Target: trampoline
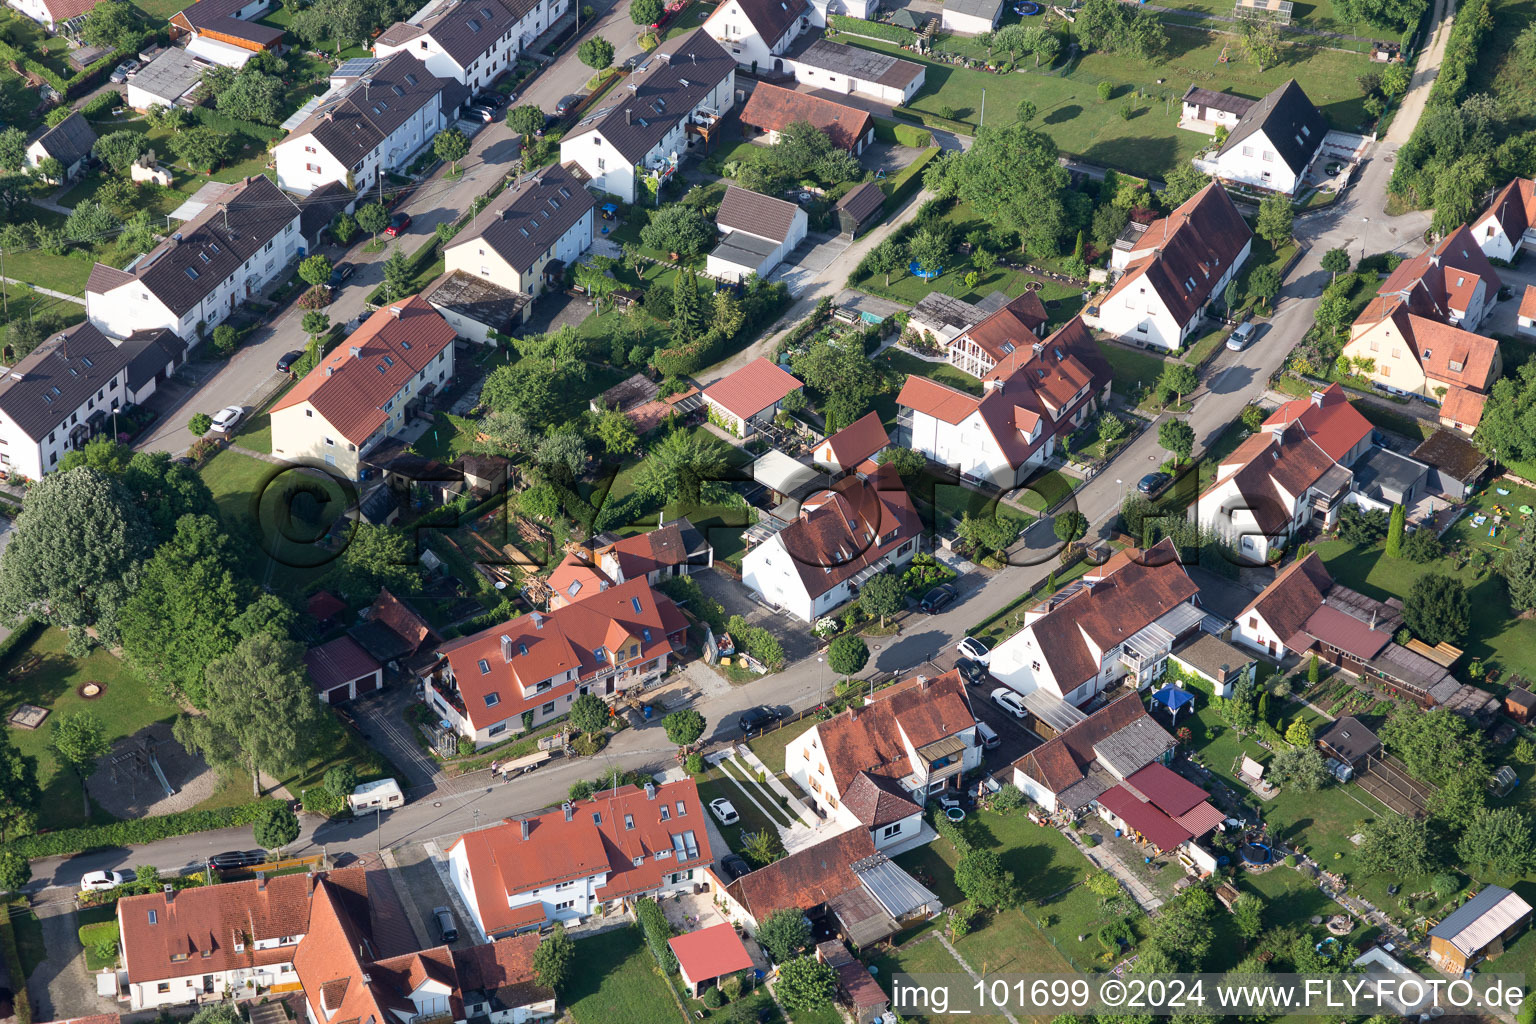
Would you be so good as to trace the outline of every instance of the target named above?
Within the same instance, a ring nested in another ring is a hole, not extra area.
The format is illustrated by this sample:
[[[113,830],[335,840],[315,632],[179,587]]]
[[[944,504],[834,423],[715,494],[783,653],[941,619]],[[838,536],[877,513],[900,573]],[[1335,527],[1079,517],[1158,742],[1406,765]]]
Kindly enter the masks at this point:
[[[1041,5],[1031,0],[1023,0],[1023,2],[1018,3],[1013,6],[1013,12],[1018,15],[1025,17],[1034,16],[1040,14],[1042,10]]]
[[[1239,855],[1245,863],[1255,865],[1266,865],[1272,862],[1274,856],[1272,850],[1267,844],[1256,841],[1250,841],[1244,843],[1238,850]]]
[[[1339,939],[1333,936],[1329,936],[1316,944],[1314,948],[1317,953],[1326,960],[1332,960],[1338,953],[1341,945]]]
[[[924,272],[917,261],[914,260],[909,263],[909,271],[913,276],[917,276],[926,280],[932,280],[939,276],[943,271],[942,267],[936,269],[929,272]]]
[[[962,821],[966,818],[966,813],[964,809],[960,807],[951,807],[946,810],[945,814],[949,821],[957,823]]]

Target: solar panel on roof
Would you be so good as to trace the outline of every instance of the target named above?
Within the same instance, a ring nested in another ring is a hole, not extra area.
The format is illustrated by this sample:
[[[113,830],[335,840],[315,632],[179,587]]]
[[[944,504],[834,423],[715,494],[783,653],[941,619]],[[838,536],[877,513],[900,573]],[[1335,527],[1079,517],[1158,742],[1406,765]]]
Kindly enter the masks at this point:
[[[371,69],[377,62],[376,58],[368,57],[366,58],[352,58],[347,60],[333,73],[333,77],[359,77]]]

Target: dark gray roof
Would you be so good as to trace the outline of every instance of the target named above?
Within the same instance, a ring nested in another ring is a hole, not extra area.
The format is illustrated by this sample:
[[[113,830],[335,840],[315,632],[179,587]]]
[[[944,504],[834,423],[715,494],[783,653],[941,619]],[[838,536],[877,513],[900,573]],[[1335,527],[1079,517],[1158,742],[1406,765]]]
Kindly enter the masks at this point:
[[[1228,676],[1234,676],[1256,658],[1208,633],[1200,632],[1192,640],[1173,650],[1172,656],[1214,680],[1220,672],[1225,671]]]
[[[239,19],[236,15],[239,10],[248,4],[250,0],[199,0],[172,17],[173,21],[184,19],[186,24],[201,32],[215,32],[254,43],[264,48],[274,45],[283,38],[284,30],[250,20]]]
[[[797,18],[809,13],[810,5],[806,0],[737,0],[738,4],[767,46],[771,49],[785,36],[794,25]]]
[[[945,10],[980,18],[988,19],[994,23],[998,20],[1004,0],[944,0],[943,6]]]
[[[211,204],[168,239],[121,273],[97,263],[86,290],[99,292],[121,284],[130,274],[179,317],[189,311],[271,241],[297,216],[298,206],[268,178],[259,174],[232,188],[218,204]]]
[[[837,207],[846,211],[857,221],[861,223],[884,206],[885,194],[875,182],[865,182],[852,189],[839,200]]]
[[[942,326],[950,327],[959,332],[978,324],[987,314],[979,307],[966,301],[939,291],[932,291],[912,308],[912,317],[924,324],[936,323]]]
[[[1225,92],[1206,89],[1191,85],[1182,98],[1182,103],[1195,104],[1241,116],[1254,106],[1256,101]]]
[[[535,0],[444,0],[416,24],[401,22],[393,25],[380,35],[377,42],[384,45],[397,45],[425,34],[431,36],[456,63],[466,68],[476,59],[489,51],[504,34],[513,30],[517,23],[535,6]]]
[[[46,132],[37,140],[49,156],[57,158],[68,168],[90,154],[97,138],[96,134],[82,115],[77,111]]]
[[[161,52],[147,65],[129,75],[128,82],[133,88],[144,91],[170,105],[201,81],[206,66],[197,62],[184,48],[172,47]]]
[[[1336,720],[1317,736],[1318,742],[1326,743],[1329,748],[1353,764],[1380,750],[1381,744],[1376,734],[1351,715]]]
[[[595,199],[568,170],[556,163],[527,175],[499,195],[478,214],[471,226],[452,239],[449,250],[477,242],[489,247],[520,273],[527,273],[537,259],[549,250],[552,245],[596,206]]]
[[[1327,122],[1293,78],[1251,106],[1232,129],[1217,157],[1224,156],[1253,134],[1262,130],[1281,158],[1294,173],[1301,174],[1321,144],[1328,130]]]
[[[780,243],[788,240],[800,209],[793,203],[729,184],[716,216],[717,226],[724,230],[745,232]]]
[[[67,329],[48,339],[16,364],[0,384],[0,411],[33,440],[41,440],[98,391],[108,385],[128,361],[129,354],[87,321]]]
[[[308,117],[286,137],[284,144],[308,135],[346,166],[351,166],[372,151],[398,127],[426,106],[449,113],[465,100],[468,89],[455,79],[433,76],[414,55],[399,52],[374,64],[367,75],[341,87],[336,93],[323,100]]]
[[[1400,501],[1407,489],[1422,480],[1428,474],[1428,466],[1416,460],[1377,446],[1373,446],[1353,466],[1355,490],[1374,498],[1394,502]]]
[[[423,292],[422,297],[435,308],[448,310],[506,334],[510,334],[522,323],[522,310],[533,299],[529,294],[511,291],[484,279],[462,271],[455,271],[439,278]]]
[[[315,244],[321,231],[330,223],[337,213],[345,209],[357,195],[342,182],[333,181],[319,187],[308,195],[297,200],[300,212],[300,231],[311,244]]]
[[[180,360],[187,350],[187,342],[168,329],[160,329],[136,331],[119,345],[126,355],[128,372],[127,382],[130,389],[137,391],[161,372],[174,360]]]
[[[709,255],[743,267],[756,268],[773,253],[777,246],[775,242],[746,233],[734,232],[726,236]]]
[[[683,119],[722,82],[732,74],[736,65],[734,59],[701,28],[662,44],[614,94],[620,100],[579,125],[567,138],[595,129],[629,161],[638,163]]]
[[[798,62],[860,80],[903,89],[924,72],[920,65],[884,54],[818,38],[795,58]]]

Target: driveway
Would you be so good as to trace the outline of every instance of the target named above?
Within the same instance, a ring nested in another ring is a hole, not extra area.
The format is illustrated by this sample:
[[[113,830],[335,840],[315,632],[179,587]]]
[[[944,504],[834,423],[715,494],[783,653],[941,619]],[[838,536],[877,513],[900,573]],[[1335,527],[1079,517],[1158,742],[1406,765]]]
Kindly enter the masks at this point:
[[[1536,337],[1522,333],[1517,327],[1517,315],[1526,287],[1536,285],[1536,261],[1524,259],[1515,267],[1498,267],[1497,272],[1504,285],[1510,289],[1511,297],[1497,303],[1493,310],[1484,320],[1477,332],[1488,336],[1503,335],[1527,338],[1536,343]]]
[[[48,957],[32,973],[28,985],[34,1008],[34,1020],[62,1020],[116,1011],[113,1001],[96,995],[96,977],[86,969],[84,951],[78,940],[78,922],[72,900],[66,897],[32,905],[40,921]]]
[[[771,275],[770,280],[784,283],[791,296],[797,297],[808,288],[813,287],[821,273],[852,244],[852,240],[837,234],[825,232],[808,235],[807,240],[809,246],[795,263],[782,265]]]
[[[750,592],[740,582],[728,579],[712,569],[691,575],[705,595],[718,602],[725,610],[727,616],[740,615],[751,625],[768,629],[777,637],[783,647],[787,663],[794,663],[815,653],[817,646],[808,625],[788,614],[775,612],[765,604],[753,599]]]
[[[402,715],[403,710],[415,700],[411,685],[398,683],[349,704],[348,710],[356,717],[359,727],[370,744],[381,751],[397,769],[407,776],[399,782],[407,789],[436,785],[442,780],[438,764],[422,750],[413,733],[414,726],[406,722]]]

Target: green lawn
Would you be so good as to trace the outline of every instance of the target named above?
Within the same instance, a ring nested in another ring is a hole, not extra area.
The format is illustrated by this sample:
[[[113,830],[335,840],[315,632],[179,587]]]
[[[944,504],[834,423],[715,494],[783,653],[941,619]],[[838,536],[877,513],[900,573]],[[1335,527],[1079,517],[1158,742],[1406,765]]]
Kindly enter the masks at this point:
[[[1113,391],[1134,404],[1140,404],[1140,397],[1145,393],[1150,392],[1161,375],[1166,360],[1159,355],[1111,342],[1099,341],[1099,349],[1111,365]]]
[[[629,926],[578,940],[569,984],[561,994],[561,1002],[577,1024],[659,1024],[681,1020],[681,1012],[646,945],[638,926]]]
[[[725,840],[733,851],[739,852],[744,848],[747,834],[766,829],[777,833],[774,823],[749,801],[745,799],[739,789],[724,776],[720,769],[712,768],[703,776],[699,777],[698,784],[701,800],[707,806],[710,801],[719,798],[728,799],[737,811],[740,819],[737,824],[728,826],[715,822]]]
[[[1035,510],[1043,513],[1071,494],[1083,482],[1075,478],[1069,477],[1056,470],[1048,470],[1034,474],[1024,485],[1025,491],[1017,497],[1022,503]]]
[[[167,21],[186,6],[183,0],[134,0],[133,5],[157,22],[163,22]]]
[[[100,720],[110,741],[129,736],[154,723],[172,718],[176,710],[172,705],[158,703],[144,681],[118,658],[99,647],[82,660],[65,653],[66,633],[52,628],[41,631],[32,641],[19,645],[4,663],[3,681],[0,685],[0,717],[8,717],[22,702],[52,709],[53,715],[37,730],[9,729],[11,738],[21,752],[38,760],[38,781],[43,791],[39,824],[44,828],[65,828],[87,824],[79,777],[60,763],[51,747],[53,716],[89,710]],[[105,693],[88,700],[76,692],[87,682],[104,683]],[[106,822],[112,819],[97,809],[92,816]]]
[[[784,725],[777,729],[765,733],[749,741],[747,745],[767,769],[778,775],[783,775],[786,769],[785,760],[785,749],[788,743],[815,725],[817,721],[814,716],[806,716],[798,721]]]
[[[109,956],[97,956],[97,947],[109,941],[115,944],[120,943],[120,931],[113,907],[102,907],[83,908],[77,914],[79,940],[85,952],[87,970],[96,971],[112,968],[116,963],[116,954]]]
[[[920,358],[908,351],[892,347],[881,352],[874,361],[894,373],[927,377],[960,391],[981,395],[981,386],[979,380],[945,362],[936,362]]]
[[[18,957],[24,973],[28,978],[47,957],[47,950],[40,920],[24,896],[9,902],[10,917],[16,940]]]
[[[1371,68],[1365,56],[1318,48],[1307,42],[1282,44],[1280,62],[1262,72],[1239,54],[1224,65],[1217,60],[1224,47],[1239,51],[1236,38],[1167,24],[1170,45],[1167,59],[1159,63],[1141,62],[1103,53],[1087,53],[1065,77],[1028,73],[997,75],[945,64],[929,63],[892,43],[849,37],[842,41],[926,64],[926,84],[909,106],[937,116],[948,106],[965,123],[979,121],[983,88],[990,117],[1007,122],[1019,101],[1028,97],[1038,108],[1040,123],[1066,155],[1156,178],[1196,155],[1210,138],[1176,128],[1180,97],[1190,83],[1257,99],[1295,77],[1334,127],[1353,131],[1364,122],[1363,96],[1354,79]],[[1115,84],[1114,97],[1106,104],[1096,96],[1100,80]],[[1120,111],[1129,101],[1133,114],[1127,121]]]

